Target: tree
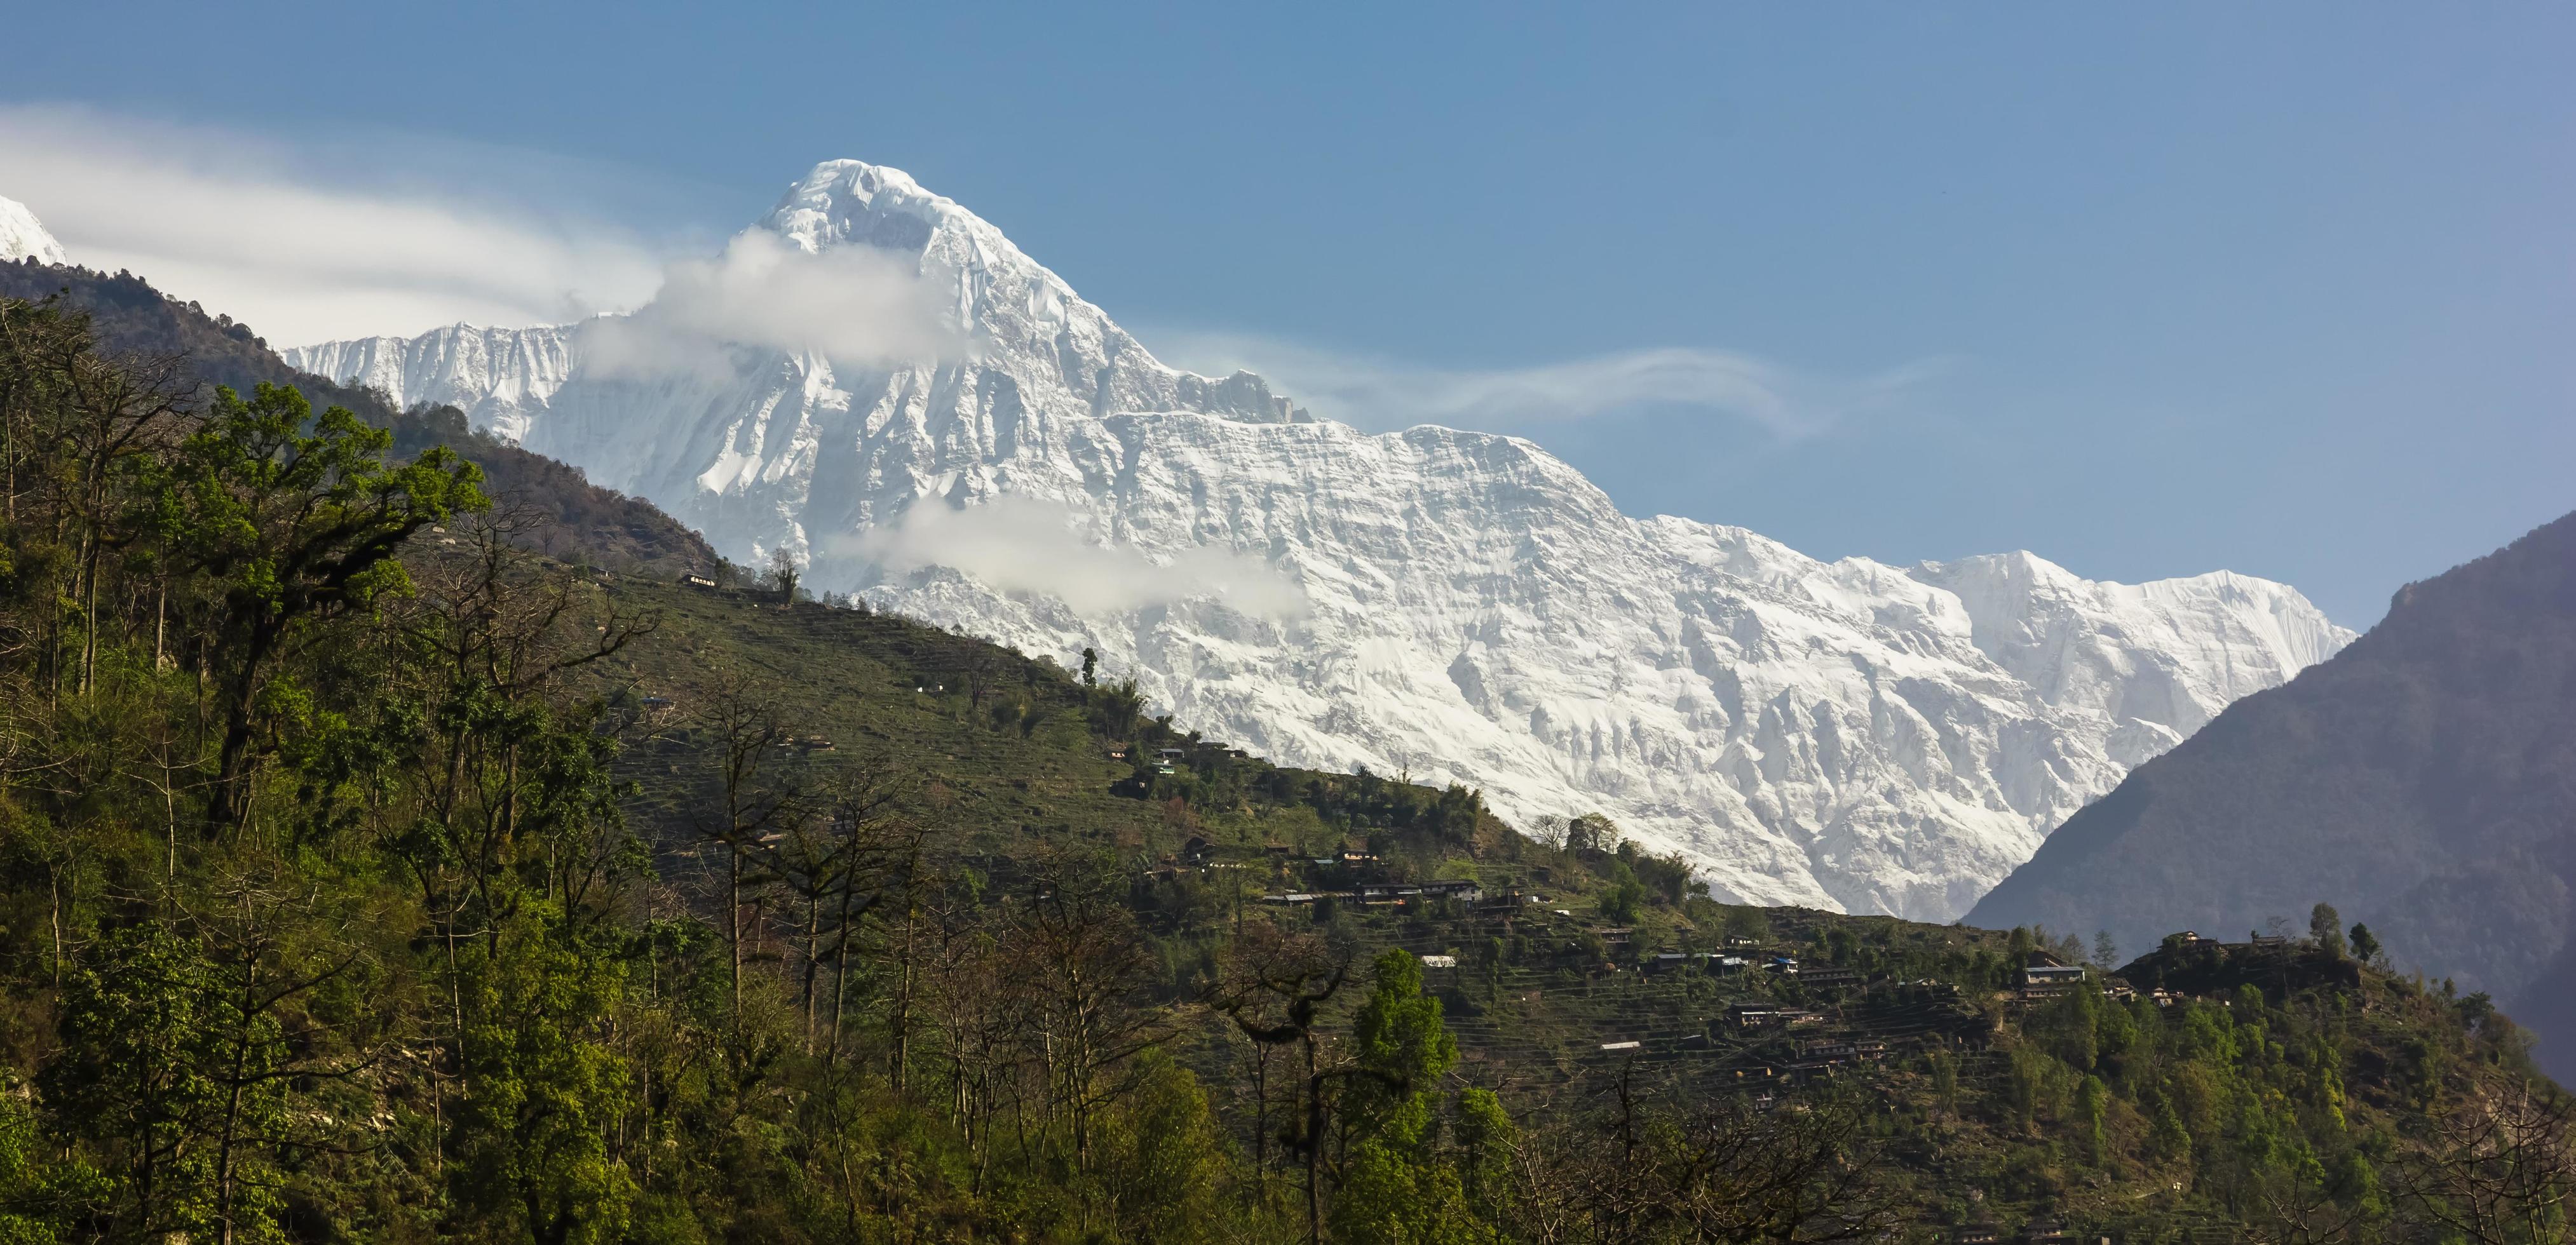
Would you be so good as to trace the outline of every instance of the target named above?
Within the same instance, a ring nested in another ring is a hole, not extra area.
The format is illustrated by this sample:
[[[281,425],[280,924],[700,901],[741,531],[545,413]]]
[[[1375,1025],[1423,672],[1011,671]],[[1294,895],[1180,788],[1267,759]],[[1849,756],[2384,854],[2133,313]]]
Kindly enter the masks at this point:
[[[1047,1082],[1049,1113],[1062,1115],[1077,1165],[1089,1164],[1093,1117],[1120,1087],[1111,1078],[1163,1036],[1162,1020],[1147,1004],[1154,962],[1132,912],[1120,902],[1110,872],[1089,860],[1062,857],[1043,873],[1035,894],[1012,908],[1007,937],[1022,965],[1020,980],[1029,992],[1027,1019]]]
[[[1803,1245],[1888,1239],[1904,1221],[1902,1202],[1877,1174],[1878,1153],[1867,1139],[1868,1110],[1854,1102],[1831,1098],[1805,1103],[1802,1111],[1764,1111],[1738,1094],[1721,1095],[1685,1106],[1652,1107],[1666,1098],[1635,1086],[1633,1066],[1615,1084],[1613,1105],[1576,1130],[1533,1139],[1523,1147],[1513,1219],[1535,1240],[1640,1245],[1669,1241],[1774,1242]]]
[[[1285,1140],[1304,1159],[1306,1215],[1310,1245],[1322,1241],[1322,1162],[1329,1105],[1325,1091],[1330,1072],[1321,1061],[1318,1026],[1320,1010],[1348,980],[1351,959],[1313,931],[1286,932],[1264,921],[1250,924],[1231,949],[1218,979],[1208,991],[1207,1002],[1231,1019],[1245,1036],[1263,1045],[1296,1045],[1302,1053],[1306,1073],[1299,1097],[1303,1111]]]
[[[1468,1223],[1464,1191],[1456,1172],[1429,1151],[1429,1134],[1435,1118],[1439,1081],[1458,1061],[1458,1049],[1443,1020],[1441,1002],[1423,992],[1420,960],[1402,949],[1389,949],[1374,960],[1372,990],[1353,1018],[1352,1067],[1340,1112],[1344,1169],[1332,1216],[1336,1240],[1393,1244],[1467,1239]]]
[[[1098,662],[1098,654],[1094,648],[1085,647],[1082,652],[1082,662],[1080,672],[1081,681],[1086,688],[1096,687],[1097,683],[1096,673]]]
[[[1457,1126],[1458,1168],[1464,1195],[1470,1212],[1482,1222],[1498,1225],[1505,1221],[1509,1211],[1512,1172],[1520,1141],[1519,1131],[1494,1091],[1480,1088],[1461,1090],[1457,1102]]]
[[[1419,1146],[1432,1119],[1432,1104],[1439,1079],[1456,1064],[1459,1049],[1445,1026],[1441,1001],[1424,992],[1420,960],[1405,950],[1389,949],[1374,959],[1372,989],[1353,1019],[1352,1052],[1356,1068],[1343,1109],[1344,1128],[1352,1138],[1380,1138],[1402,1147]]]
[[[473,977],[465,1073],[471,1090],[461,1098],[451,1181],[460,1202],[496,1223],[514,1226],[515,1236],[545,1245],[619,1241],[636,1191],[632,1177],[609,1151],[609,1128],[628,1108],[626,1068],[603,1038],[621,992],[616,964],[548,905],[536,904]]]
[[[1126,740],[1136,733],[1143,722],[1145,699],[1134,679],[1127,679],[1099,686],[1088,693],[1089,706],[1100,731],[1110,739]],[[1135,761],[1140,770],[1148,763],[1140,754]]]
[[[262,383],[247,401],[229,388],[217,388],[213,411],[176,452],[157,500],[162,531],[185,563],[211,577],[220,592],[219,628],[229,656],[218,697],[224,728],[209,820],[215,827],[231,827],[245,814],[257,699],[273,667],[303,628],[408,589],[409,577],[394,555],[414,532],[458,513],[487,510],[480,469],[438,446],[399,466],[385,462],[392,436],[336,405],[315,416],[300,391]]]
[[[2341,958],[2345,950],[2343,929],[2337,910],[2328,903],[2320,902],[2313,906],[2309,925],[2311,940],[2322,951],[2336,958]]]
[[[871,755],[844,769],[828,787],[815,813],[789,816],[762,857],[765,878],[775,881],[797,905],[798,997],[804,1051],[813,1053],[822,1023],[821,974],[826,963],[833,965],[832,1017],[826,1040],[827,1058],[836,1058],[840,1047],[849,953],[861,922],[918,855],[895,808],[907,790],[883,755]]]
[[[1611,819],[1598,813],[1587,813],[1571,819],[1565,827],[1565,850],[1579,855],[1604,854],[1614,851],[1621,841],[1621,833]]]
[[[1644,888],[1627,861],[1613,861],[1610,875],[1610,884],[1602,893],[1597,902],[1598,911],[1604,921],[1624,925],[1634,923],[1646,899]]]
[[[2116,941],[2107,929],[2097,931],[2093,945],[2093,958],[2096,965],[2106,970],[2116,967],[2118,963],[2118,949]]]
[[[1138,1059],[1135,1087],[1109,1115],[1096,1146],[1095,1179],[1122,1240],[1175,1241],[1194,1239],[1224,1217],[1218,1184],[1226,1164],[1226,1144],[1198,1078],[1158,1048]]]
[[[771,554],[768,569],[768,579],[779,596],[781,606],[792,606],[795,601],[801,573],[801,566],[793,551],[783,545]]]
[[[215,1225],[215,1173],[204,1141],[225,1093],[213,1076],[223,1065],[222,991],[201,952],[158,924],[131,931],[104,945],[95,963],[84,965],[68,979],[60,1029],[66,1055],[46,1068],[44,1099],[62,1132],[97,1141],[127,1177],[117,1217],[135,1238],[207,1231]],[[253,1107],[264,1115],[275,1109],[276,1084],[254,1098]]]
[[[2554,1087],[2533,1085],[2502,1069],[2470,1068],[2445,1089],[2446,1106],[2426,1135],[2409,1141],[2397,1166],[2398,1187],[2426,1216],[2460,1239],[2479,1245],[2515,1245],[2566,1240],[2566,1212],[2576,1192],[2576,1103]]]
[[[725,851],[727,873],[722,883],[727,915],[722,925],[730,954],[728,991],[731,1011],[738,1021],[742,1012],[743,966],[754,927],[745,914],[745,885],[759,882],[766,853],[762,840],[771,829],[795,820],[804,794],[793,782],[775,781],[773,759],[791,738],[773,702],[738,669],[726,669],[704,694],[697,721],[713,742],[721,804],[700,817],[697,828],[702,840]]]
[[[2377,963],[2382,949],[2376,936],[2365,924],[2355,923],[2350,932],[2350,946],[2355,956],[2366,963]]]

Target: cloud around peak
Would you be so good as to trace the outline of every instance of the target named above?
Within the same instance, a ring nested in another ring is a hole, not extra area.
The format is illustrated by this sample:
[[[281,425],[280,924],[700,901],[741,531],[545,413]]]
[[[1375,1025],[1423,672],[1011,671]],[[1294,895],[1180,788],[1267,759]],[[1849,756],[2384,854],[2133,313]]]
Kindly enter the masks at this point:
[[[889,366],[974,356],[978,344],[952,311],[953,293],[923,276],[910,258],[860,245],[809,252],[764,229],[739,234],[714,258],[672,260],[654,297],[631,315],[599,319],[582,326],[582,368],[600,378],[641,378],[685,372],[721,378],[733,374],[733,346],[816,354],[847,365]]]
[[[25,201],[63,243],[73,263],[106,270],[131,269],[167,292],[234,316],[281,345],[376,334],[408,334],[459,321],[506,325],[566,322],[601,310],[633,306],[651,293],[661,265],[657,246],[598,208],[602,193],[567,193],[573,160],[411,136],[372,135],[335,142],[288,142],[220,128],[144,120],[83,107],[0,104],[0,192]]]
[[[1847,417],[1886,406],[1938,371],[1938,363],[1916,363],[1867,378],[1833,378],[1808,375],[1738,352],[1701,348],[1636,349],[1515,367],[1479,369],[1434,367],[1356,353],[1333,351],[1257,335],[1179,331],[1156,334],[1156,343],[1163,356],[1202,372],[1254,371],[1319,415],[1378,431],[1425,423],[1488,430],[1514,430],[1650,407],[1679,408],[1745,421],[1782,438],[1799,438],[1823,432]]]
[[[1244,615],[1289,623],[1308,613],[1309,599],[1294,578],[1254,556],[1209,546],[1192,547],[1158,560],[1137,547],[1099,541],[1073,509],[1052,502],[1005,494],[971,507],[953,507],[934,497],[920,500],[894,521],[839,540],[825,553],[860,558],[898,576],[941,566],[956,570],[998,591],[1056,598],[1080,615],[1095,618],[1196,599],[1212,599]]]

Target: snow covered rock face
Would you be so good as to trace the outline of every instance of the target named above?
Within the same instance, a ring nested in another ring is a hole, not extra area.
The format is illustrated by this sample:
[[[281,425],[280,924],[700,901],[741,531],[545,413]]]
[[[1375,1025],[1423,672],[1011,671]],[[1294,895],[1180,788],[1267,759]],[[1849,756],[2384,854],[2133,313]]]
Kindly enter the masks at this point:
[[[378,337],[344,341],[286,352],[290,365],[349,384],[378,388],[390,395],[398,408],[424,403],[454,402],[465,409],[473,425],[514,440],[524,439],[533,421],[570,376],[570,330],[562,328],[482,329],[459,325],[414,338]]]
[[[2133,587],[2087,581],[2025,553],[1900,569],[1858,558],[1824,564],[1740,528],[1624,515],[1580,473],[1523,439],[1426,427],[1380,436],[1306,418],[1250,374],[1219,380],[1172,370],[979,218],[894,171],[843,161],[817,167],[761,225],[807,252],[864,244],[912,257],[980,351],[971,361],[854,367],[808,353],[740,349],[730,373],[641,380],[585,374],[578,331],[446,329],[413,340],[336,343],[289,353],[296,365],[421,401],[457,402],[483,423],[658,503],[739,560],[794,550],[816,590],[862,590],[878,604],[1072,662],[1087,645],[1187,725],[1296,766],[1371,769],[1478,786],[1508,818],[1602,810],[1654,848],[1684,851],[1726,896],[1948,921],[2034,852],[2047,830],[2242,695],[2281,682],[2351,639],[2288,587],[2224,573]]]
[[[59,243],[42,225],[30,209],[13,199],[0,196],[0,262],[14,262],[31,259],[44,264],[59,265],[68,263],[67,255]]]

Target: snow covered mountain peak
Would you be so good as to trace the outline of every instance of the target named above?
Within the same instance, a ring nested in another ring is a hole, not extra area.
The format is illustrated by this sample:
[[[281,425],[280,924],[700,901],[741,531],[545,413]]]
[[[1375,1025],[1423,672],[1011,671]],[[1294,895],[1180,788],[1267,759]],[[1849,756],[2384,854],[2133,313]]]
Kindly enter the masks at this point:
[[[1914,566],[1911,575],[1956,594],[1973,620],[1972,641],[1981,652],[2054,703],[2081,703],[2116,720],[2133,720],[2163,728],[2177,740],[2196,731],[2229,702],[2282,681],[2350,644],[2356,633],[2334,624],[2301,595],[2282,584],[2226,571],[2136,585],[2090,581],[2026,551]]]
[[[852,240],[883,248],[918,252],[934,230],[943,226],[1004,241],[998,230],[952,200],[930,192],[903,170],[846,159],[821,162],[794,184],[759,225],[793,241],[808,252]],[[899,218],[917,225],[888,225]]]
[[[48,232],[30,209],[16,200],[0,196],[0,263],[32,259],[40,263],[59,265],[68,263],[68,257],[59,242]]]
[[[2055,824],[2245,693],[2278,683],[2351,639],[2288,587],[2225,573],[2135,586],[2088,581],[2027,553],[1901,568],[1858,557],[1824,563],[1747,530],[1672,517],[1630,518],[1576,469],[1523,439],[1427,426],[1380,435],[1306,418],[1253,374],[1214,379],[1173,369],[984,220],[893,169],[842,160],[816,166],[754,230],[819,259],[858,244],[901,259],[978,350],[919,364],[854,362],[825,352],[735,347],[725,375],[639,380],[589,367],[580,330],[453,330],[290,351],[296,365],[416,401],[455,402],[482,424],[664,507],[739,561],[786,550],[806,561],[806,583],[1072,662],[1086,646],[1188,726],[1294,765],[1375,770],[1479,786],[1508,818],[1604,811],[1653,849],[1685,852],[1725,896],[1952,920],[2029,854]]]

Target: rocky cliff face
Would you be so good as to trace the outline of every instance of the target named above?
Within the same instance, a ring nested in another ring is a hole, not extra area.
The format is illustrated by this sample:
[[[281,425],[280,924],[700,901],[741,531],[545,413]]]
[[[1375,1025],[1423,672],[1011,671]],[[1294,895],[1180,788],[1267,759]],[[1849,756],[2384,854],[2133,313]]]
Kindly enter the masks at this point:
[[[609,341],[656,313],[564,329],[447,329],[407,341],[336,343],[289,353],[298,367],[385,388],[402,401],[456,402],[485,424],[667,508],[739,560],[794,555],[817,591],[860,590],[879,604],[1067,660],[1091,646],[1185,724],[1299,766],[1372,768],[1477,785],[1514,818],[1603,810],[1655,847],[1687,852],[1724,894],[1948,921],[2035,850],[2047,830],[2244,694],[2282,681],[2350,639],[2288,587],[2225,573],[2133,587],[2085,581],[2027,553],[1904,569],[1859,559],[1824,564],[1745,530],[1671,518],[1631,519],[1577,471],[1523,439],[1427,427],[1379,436],[1308,419],[1254,375],[1208,378],[1169,368],[990,225],[892,169],[835,161],[800,180],[754,232],[808,257],[861,249],[894,257],[963,348],[938,361],[857,360],[745,329],[715,367],[594,367]]]

